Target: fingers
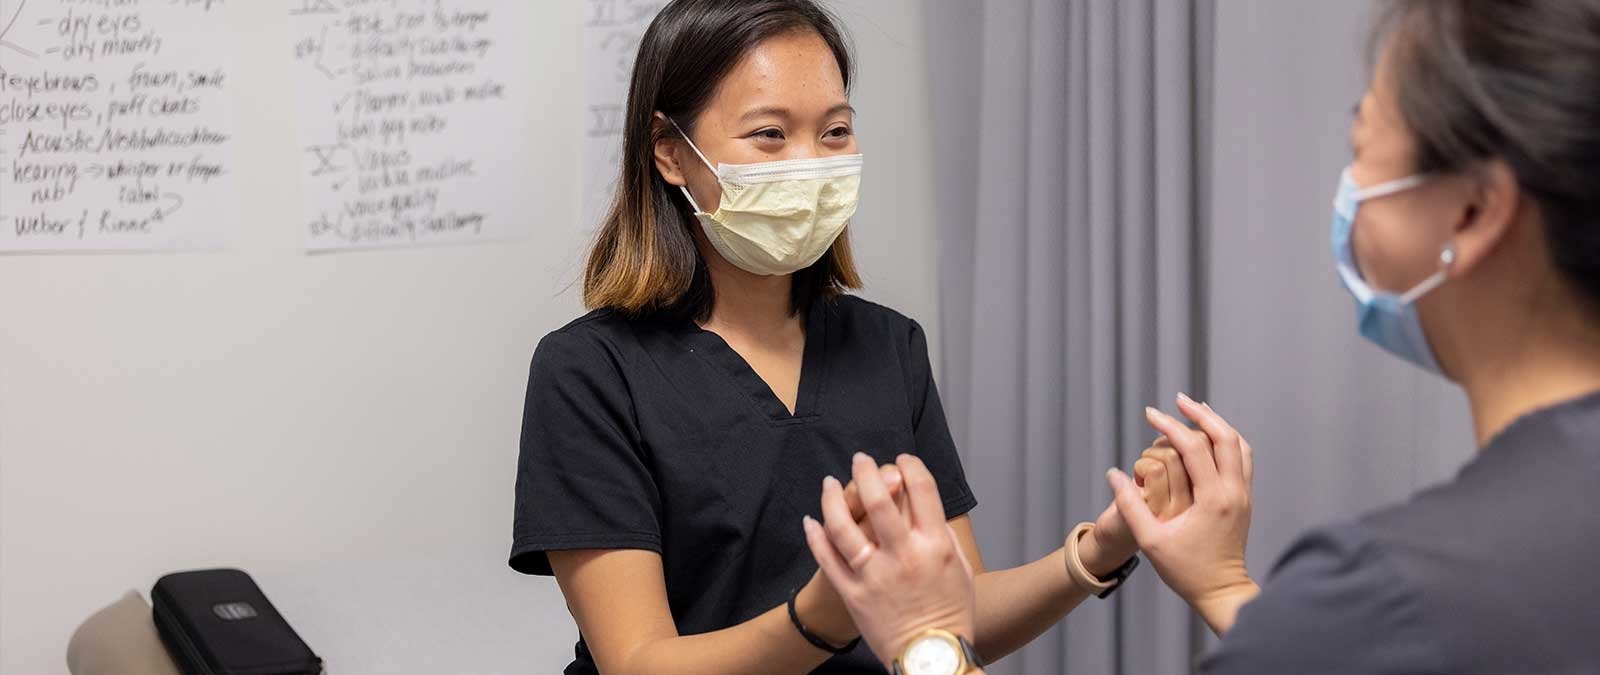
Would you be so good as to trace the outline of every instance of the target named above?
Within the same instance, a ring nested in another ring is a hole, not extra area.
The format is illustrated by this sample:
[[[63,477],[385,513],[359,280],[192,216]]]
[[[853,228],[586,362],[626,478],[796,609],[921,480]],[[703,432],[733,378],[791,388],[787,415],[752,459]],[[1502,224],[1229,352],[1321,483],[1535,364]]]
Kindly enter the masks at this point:
[[[1133,533],[1136,541],[1143,547],[1150,538],[1154,536],[1160,524],[1139,493],[1139,489],[1128,476],[1119,470],[1113,468],[1107,472],[1107,478],[1113,492],[1116,506]]]
[[[893,465],[885,465],[879,472],[890,493],[898,498],[903,489],[903,480],[899,468]],[[859,523],[865,516],[865,512],[861,505],[858,486],[853,482],[845,488],[845,498],[852,518]]]
[[[837,550],[823,526],[809,516],[804,516],[803,527],[807,544],[823,573],[836,588],[845,588],[847,584],[853,583],[856,577],[856,573]]]
[[[1143,456],[1160,461],[1165,469],[1166,481],[1169,490],[1170,498],[1168,515],[1175,514],[1193,505],[1193,495],[1189,477],[1182,456],[1172,446],[1148,448]],[[1157,510],[1158,516],[1163,513]]]
[[[884,481],[895,504],[903,519],[909,518],[909,497],[904,485],[904,479],[901,470],[895,464],[886,464],[879,467],[879,475]]]
[[[1221,477],[1225,480],[1243,484],[1243,466],[1240,434],[1208,406],[1201,405],[1186,395],[1180,393],[1177,398],[1179,410],[1202,429],[1211,440],[1216,467]]]
[[[880,467],[880,476],[891,493],[898,493],[901,489],[903,485],[903,474],[900,468],[894,464],[887,464]]]
[[[1218,471],[1212,455],[1211,441],[1206,434],[1190,429],[1176,419],[1154,408],[1146,407],[1147,421],[1159,432],[1167,436],[1181,457],[1188,476],[1192,482],[1196,492],[1203,490],[1203,486],[1215,484],[1218,479]]]
[[[883,483],[877,466],[873,459],[864,453],[856,453],[852,465],[854,482],[860,486],[861,501],[881,547],[891,549],[901,544],[907,536],[908,528],[894,500]]]
[[[1147,449],[1135,462],[1132,477],[1137,485],[1142,488],[1146,486],[1146,482],[1147,474],[1150,472],[1157,462],[1151,460],[1150,456],[1151,450]]]
[[[910,517],[910,501],[909,494],[904,488],[898,492],[899,493],[894,495],[894,501],[897,509],[900,513],[902,518],[909,521]]]
[[[844,496],[849,514],[853,520],[860,521],[865,517],[865,512],[860,503],[859,486],[852,481],[849,485],[844,488]]]
[[[938,528],[947,524],[944,510],[935,479],[920,459],[907,453],[897,457],[896,463],[904,477],[906,495],[909,500],[909,512],[913,527],[928,532],[938,532]]]
[[[849,512],[838,480],[830,476],[824,479],[821,503],[824,520],[823,526],[834,547],[846,562],[858,561],[870,554],[873,544]]]
[[[1251,446],[1247,440],[1241,439],[1241,444],[1244,479],[1247,486],[1253,483],[1253,451]]]
[[[1141,456],[1140,460],[1150,459],[1162,465],[1162,483],[1167,489],[1167,499],[1164,503],[1165,510],[1157,507],[1151,500],[1150,490],[1146,490],[1147,503],[1151,504],[1153,512],[1163,519],[1180,512],[1193,502],[1187,474],[1183,469],[1182,460],[1167,436],[1161,435],[1156,438]],[[1136,473],[1136,482],[1142,485],[1144,478]],[[1140,462],[1136,462],[1135,469],[1139,468]]]
[[[899,467],[893,464],[887,464],[880,467],[880,476],[883,480],[891,495],[895,496],[897,503],[904,499],[906,494],[904,483],[903,473]]]
[[[1159,517],[1167,512],[1171,500],[1166,467],[1160,460],[1149,457],[1149,450],[1146,455],[1135,462],[1134,469],[1136,482],[1143,487],[1145,501],[1151,511]]]
[[[850,517],[857,523],[868,542],[876,542],[876,535],[871,526],[870,522],[866,521],[866,513],[860,502],[859,487],[853,482],[844,488],[844,494]],[[903,502],[905,497],[902,475],[899,468],[891,464],[880,467],[880,474],[891,494],[895,495],[897,506],[904,510]]]

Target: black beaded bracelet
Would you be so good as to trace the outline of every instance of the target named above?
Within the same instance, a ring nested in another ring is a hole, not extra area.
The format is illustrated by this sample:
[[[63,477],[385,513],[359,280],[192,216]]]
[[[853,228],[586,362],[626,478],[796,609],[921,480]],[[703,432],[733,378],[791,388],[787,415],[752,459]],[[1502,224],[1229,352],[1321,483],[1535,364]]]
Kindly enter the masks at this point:
[[[848,653],[856,648],[860,641],[859,636],[842,647],[836,647],[810,632],[801,622],[796,608],[796,600],[799,589],[795,588],[789,595],[787,603],[788,613],[792,623],[802,637],[817,648],[836,655]]]

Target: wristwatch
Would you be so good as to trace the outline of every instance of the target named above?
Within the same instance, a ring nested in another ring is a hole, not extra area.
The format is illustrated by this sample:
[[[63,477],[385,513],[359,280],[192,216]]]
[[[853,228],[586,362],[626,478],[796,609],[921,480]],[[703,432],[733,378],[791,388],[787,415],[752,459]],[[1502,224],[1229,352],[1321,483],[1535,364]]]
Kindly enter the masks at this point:
[[[977,652],[966,638],[943,629],[930,629],[913,638],[894,661],[892,669],[893,675],[960,675],[984,666]]]

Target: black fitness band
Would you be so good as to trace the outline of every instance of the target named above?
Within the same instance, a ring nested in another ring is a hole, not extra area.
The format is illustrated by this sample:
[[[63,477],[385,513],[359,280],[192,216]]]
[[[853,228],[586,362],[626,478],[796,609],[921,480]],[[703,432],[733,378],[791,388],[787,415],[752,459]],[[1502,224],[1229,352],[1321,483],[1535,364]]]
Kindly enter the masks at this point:
[[[1100,581],[1113,584],[1101,593],[1096,594],[1096,598],[1105,599],[1120,587],[1140,564],[1141,560],[1138,555],[1135,555],[1105,577],[1097,577]]]
[[[855,649],[859,643],[861,638],[857,637],[842,647],[836,647],[810,632],[802,623],[798,615],[796,607],[796,599],[799,589],[795,588],[789,595],[787,603],[788,613],[792,623],[802,637],[815,647],[835,655],[845,654]]]

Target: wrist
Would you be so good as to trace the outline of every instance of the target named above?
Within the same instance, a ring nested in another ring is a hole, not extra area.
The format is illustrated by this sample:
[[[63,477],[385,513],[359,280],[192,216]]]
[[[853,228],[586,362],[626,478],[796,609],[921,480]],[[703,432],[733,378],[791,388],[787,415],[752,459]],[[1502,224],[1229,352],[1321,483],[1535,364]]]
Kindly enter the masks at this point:
[[[894,647],[890,653],[878,655],[888,673],[896,673],[895,664],[919,638],[925,637],[930,631],[945,631],[958,637],[969,646],[975,645],[975,630],[969,621],[954,620],[938,621],[919,624],[917,628],[903,632],[890,643]],[[969,667],[962,673],[969,675],[982,672],[981,667],[968,658]],[[977,648],[973,647],[975,656]]]
[[[1220,586],[1215,587],[1197,595],[1190,603],[1215,634],[1221,636],[1230,630],[1241,607],[1255,598],[1260,592],[1259,587],[1247,574],[1240,578]]]
[[[1078,550],[1080,559],[1085,569],[1095,576],[1103,579],[1118,569],[1138,552],[1136,546],[1123,546],[1109,545],[1100,538],[1096,529],[1092,529],[1080,540]]]
[[[842,647],[861,636],[848,612],[831,587],[823,588],[818,585],[827,583],[819,572],[813,579],[800,589],[795,598],[795,610],[809,632],[832,645]]]

